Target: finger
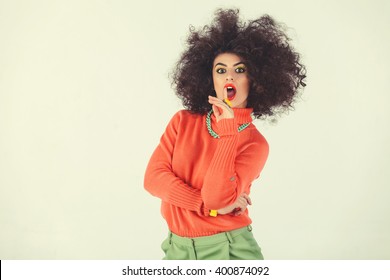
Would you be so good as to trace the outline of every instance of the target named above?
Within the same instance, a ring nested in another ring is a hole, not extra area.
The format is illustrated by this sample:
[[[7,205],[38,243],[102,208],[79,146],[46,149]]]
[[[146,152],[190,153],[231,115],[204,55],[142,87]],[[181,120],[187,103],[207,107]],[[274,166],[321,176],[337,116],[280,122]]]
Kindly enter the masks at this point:
[[[209,100],[208,100],[210,104],[217,105],[218,107],[225,108],[230,108],[228,104],[225,103],[225,101],[212,96],[209,96]]]
[[[218,111],[216,109],[217,107],[219,108],[218,112],[220,116],[223,112],[224,111],[226,107],[225,103],[219,99],[211,96],[209,96],[209,103],[213,105],[213,110],[214,112]]]
[[[220,114],[219,108],[217,106],[213,105],[212,104],[212,109],[214,114],[217,119],[219,118]]]
[[[241,198],[247,201],[249,200],[249,196],[245,193],[242,193],[240,197]]]
[[[222,100],[216,97],[208,95],[210,96],[208,96],[209,102],[210,103],[222,102]]]
[[[246,208],[248,204],[246,200],[244,199],[240,199],[242,200],[239,200],[237,206],[238,204],[238,207],[242,208],[240,209]]]
[[[218,111],[219,113],[218,118],[216,114],[215,116],[217,117],[217,121],[224,118],[234,118],[234,113],[232,109],[220,99],[210,96],[208,102],[213,105],[213,109],[215,113],[218,110],[214,109],[217,107],[219,109]]]
[[[243,192],[241,196],[245,198],[246,199],[248,204],[251,205],[252,205],[252,203],[251,199],[248,194],[244,193]]]
[[[224,99],[227,99],[228,97],[227,90],[226,86],[223,91],[223,95]]]
[[[240,197],[237,199],[237,203],[242,205],[242,204],[246,205],[247,203],[247,201],[245,197]]]
[[[233,210],[233,213],[237,215],[240,215],[246,211],[247,207],[247,205],[243,206],[240,206],[238,209],[238,207]]]
[[[240,215],[242,212],[243,211],[239,208],[235,208],[232,212],[232,214],[234,214],[236,216]]]
[[[248,195],[247,200],[248,204],[251,205],[252,205],[252,202],[250,197]]]

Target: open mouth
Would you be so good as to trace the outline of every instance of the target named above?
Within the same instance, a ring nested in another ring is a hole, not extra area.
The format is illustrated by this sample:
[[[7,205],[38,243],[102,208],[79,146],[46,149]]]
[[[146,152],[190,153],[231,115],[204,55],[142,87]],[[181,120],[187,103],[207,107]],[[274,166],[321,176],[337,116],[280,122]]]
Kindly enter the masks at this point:
[[[227,84],[224,86],[224,90],[226,87],[227,93],[227,97],[230,101],[234,99],[236,95],[236,87],[232,84]]]

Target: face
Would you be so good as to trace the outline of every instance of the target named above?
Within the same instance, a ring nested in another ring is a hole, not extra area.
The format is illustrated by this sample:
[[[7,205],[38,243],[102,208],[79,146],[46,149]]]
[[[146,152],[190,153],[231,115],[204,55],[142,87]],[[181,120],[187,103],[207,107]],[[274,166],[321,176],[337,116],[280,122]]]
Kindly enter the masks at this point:
[[[232,108],[246,108],[248,95],[249,95],[250,83],[249,78],[246,71],[246,67],[241,58],[235,54],[229,53],[222,53],[217,56],[214,60],[213,65],[212,74],[214,86],[217,96],[217,98],[222,99],[228,98],[232,104]]]

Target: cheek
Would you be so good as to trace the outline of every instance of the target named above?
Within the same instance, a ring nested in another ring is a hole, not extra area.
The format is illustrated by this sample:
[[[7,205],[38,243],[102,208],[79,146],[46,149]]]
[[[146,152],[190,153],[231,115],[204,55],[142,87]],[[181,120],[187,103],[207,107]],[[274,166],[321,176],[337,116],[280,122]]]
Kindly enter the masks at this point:
[[[218,88],[214,91],[216,91],[216,96],[219,98],[223,98],[223,91],[220,89]]]
[[[248,78],[245,82],[245,87],[247,90],[247,91],[249,95],[250,86],[250,82]]]
[[[221,89],[223,88],[224,84],[222,83],[221,82],[219,79],[215,79],[213,76],[213,81],[214,89],[217,94],[218,95],[224,94],[223,93]]]

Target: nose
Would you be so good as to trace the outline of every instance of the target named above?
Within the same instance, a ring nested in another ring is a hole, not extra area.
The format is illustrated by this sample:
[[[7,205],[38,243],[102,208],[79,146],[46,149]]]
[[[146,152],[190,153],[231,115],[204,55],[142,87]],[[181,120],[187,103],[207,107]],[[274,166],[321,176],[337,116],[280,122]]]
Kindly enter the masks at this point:
[[[226,77],[226,81],[233,81],[233,76],[230,74],[229,73]]]
[[[229,82],[233,81],[235,77],[235,71],[231,69],[229,69],[226,73],[226,81]]]
[[[228,69],[225,76],[226,82],[233,82],[234,79],[235,81],[236,74],[234,70],[232,69]]]

